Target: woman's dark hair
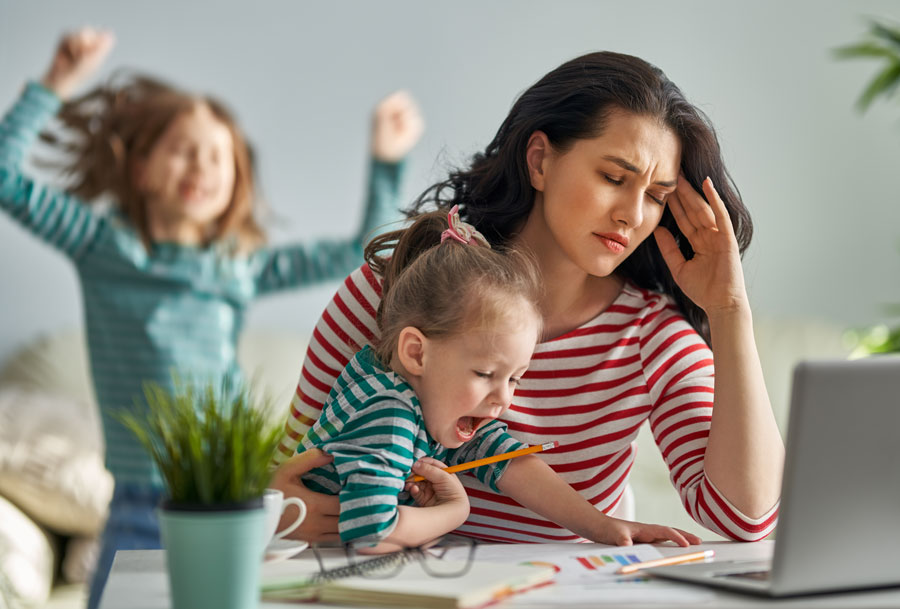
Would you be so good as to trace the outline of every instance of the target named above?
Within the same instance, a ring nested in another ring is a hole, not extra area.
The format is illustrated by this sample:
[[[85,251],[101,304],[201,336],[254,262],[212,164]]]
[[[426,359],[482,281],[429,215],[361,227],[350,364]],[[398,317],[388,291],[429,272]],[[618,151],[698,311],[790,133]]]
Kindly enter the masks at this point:
[[[518,98],[494,138],[483,152],[475,154],[468,168],[452,171],[448,179],[430,187],[414,203],[408,212],[412,216],[434,205],[443,209],[458,204],[462,218],[476,227],[493,244],[503,245],[521,229],[533,206],[534,194],[526,161],[526,150],[529,139],[535,131],[543,131],[556,151],[566,152],[577,140],[601,136],[612,111],[621,110],[656,119],[679,138],[682,149],[681,170],[689,183],[700,193],[703,179],[711,178],[730,215],[741,254],[749,244],[752,236],[752,221],[725,166],[714,128],[703,112],[686,100],[681,91],[658,68],[634,56],[608,52],[595,52],[568,61],[547,74]],[[654,239],[648,237],[618,268],[616,273],[641,287],[671,295],[693,327],[709,342],[708,320],[704,311],[683,294],[676,284],[662,258]],[[686,258],[694,256],[692,249],[667,207],[659,224],[671,230]]]

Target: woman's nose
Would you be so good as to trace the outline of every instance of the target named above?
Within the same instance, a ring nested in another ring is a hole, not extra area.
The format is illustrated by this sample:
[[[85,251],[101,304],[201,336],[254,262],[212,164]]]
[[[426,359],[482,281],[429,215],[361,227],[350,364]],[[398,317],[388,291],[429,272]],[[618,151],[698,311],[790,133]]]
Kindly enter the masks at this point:
[[[619,196],[615,202],[612,212],[613,219],[618,224],[632,228],[639,226],[643,220],[643,203],[644,193],[636,189],[633,191],[623,191],[620,197]]]

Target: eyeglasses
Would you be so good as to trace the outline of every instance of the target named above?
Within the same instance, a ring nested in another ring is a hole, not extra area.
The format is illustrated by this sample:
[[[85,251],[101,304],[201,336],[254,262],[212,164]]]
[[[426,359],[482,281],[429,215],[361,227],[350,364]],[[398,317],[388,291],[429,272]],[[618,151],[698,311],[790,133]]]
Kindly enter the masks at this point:
[[[358,576],[374,579],[384,579],[393,577],[399,573],[407,563],[418,562],[428,576],[440,578],[450,578],[464,576],[471,568],[477,543],[474,539],[454,535],[443,538],[436,542],[412,548],[405,548],[395,552],[374,556],[366,553],[375,545],[370,543],[350,543],[343,546],[347,563],[338,567],[326,568],[316,545],[311,545],[319,566],[319,573],[313,577],[313,583],[320,583],[352,576]]]

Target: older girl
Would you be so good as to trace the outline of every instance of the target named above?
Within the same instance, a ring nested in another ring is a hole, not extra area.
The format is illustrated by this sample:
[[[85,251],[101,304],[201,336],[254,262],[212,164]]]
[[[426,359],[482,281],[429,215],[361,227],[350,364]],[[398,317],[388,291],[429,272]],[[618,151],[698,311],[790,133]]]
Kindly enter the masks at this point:
[[[204,382],[238,374],[236,349],[247,306],[258,296],[341,276],[360,264],[365,234],[383,222],[395,205],[400,157],[414,144],[420,131],[417,114],[408,106],[393,113],[376,113],[376,148],[399,156],[375,160],[366,219],[353,237],[285,247],[264,247],[264,233],[258,222],[251,153],[240,130],[224,106],[210,98],[187,94],[148,77],[137,77],[98,88],[75,100],[65,100],[102,61],[114,42],[109,33],[85,29],[64,37],[42,82],[31,82],[0,124],[0,209],[74,262],[83,291],[90,365],[104,430],[107,464],[116,482],[98,565],[91,588],[89,607],[96,606],[116,549],[159,548],[158,524],[153,513],[163,485],[147,454],[113,415],[122,408],[133,408],[146,380],[171,388],[172,372]],[[71,188],[63,193],[36,181],[21,170],[33,140],[58,112],[66,137],[46,136],[68,153]],[[98,213],[89,203],[101,198],[112,203],[111,214]]]
[[[660,70],[636,57],[603,51],[576,58],[550,72],[521,95],[485,151],[475,155],[470,165],[425,192],[411,211],[459,204],[463,217],[493,242],[531,249],[539,264],[545,288],[541,304],[544,332],[512,405],[502,417],[512,435],[527,444],[553,437],[563,446],[542,458],[598,510],[616,515],[626,490],[639,427],[647,421],[688,514],[708,529],[736,540],[757,540],[775,528],[783,447],[768,400],[753,339],[751,315],[739,260],[751,237],[750,217],[727,173],[712,125]],[[283,443],[283,461],[314,421],[338,371],[356,348],[376,340],[375,312],[381,297],[381,279],[367,265],[352,274],[322,316],[309,348]],[[472,511],[459,532],[487,540],[541,542],[582,540],[576,532],[537,516],[524,500],[513,501],[472,478],[464,478]],[[303,496],[312,511],[298,535],[314,539],[335,536],[337,502],[304,488],[298,475],[327,457],[312,452],[295,457],[280,468],[275,483],[288,494]]]

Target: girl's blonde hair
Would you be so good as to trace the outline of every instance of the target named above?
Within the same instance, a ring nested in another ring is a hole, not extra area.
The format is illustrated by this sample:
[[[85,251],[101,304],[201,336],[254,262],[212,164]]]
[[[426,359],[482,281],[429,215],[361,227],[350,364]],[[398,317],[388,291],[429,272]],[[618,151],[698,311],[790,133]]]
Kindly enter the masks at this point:
[[[440,210],[419,215],[408,228],[384,234],[372,240],[365,249],[366,260],[374,272],[382,276],[382,299],[377,312],[377,319],[380,335],[373,346],[378,357],[385,364],[389,363],[402,329],[408,326],[416,327],[428,338],[450,337],[475,329],[489,329],[500,319],[509,316],[516,299],[524,300],[532,309],[539,324],[541,319],[539,304],[541,293],[541,282],[537,266],[529,256],[515,249],[497,250],[474,244],[466,245],[450,239],[441,244],[441,235],[448,227],[447,210]]]
[[[147,76],[120,73],[113,76],[107,83],[63,104],[58,117],[67,133],[63,135],[48,130],[40,135],[43,140],[65,153],[66,158],[60,162],[43,164],[59,168],[72,180],[68,190],[85,201],[92,202],[103,196],[110,196],[136,229],[147,246],[151,241],[147,224],[146,200],[136,187],[134,177],[137,163],[146,158],[165,131],[176,118],[200,105],[206,105],[213,114],[231,133],[234,148],[235,182],[230,204],[214,226],[209,237],[212,241],[235,237],[238,250],[247,251],[265,242],[265,233],[254,216],[254,206],[256,197],[252,151],[233,116],[222,103],[210,97],[187,94],[164,82]]]

